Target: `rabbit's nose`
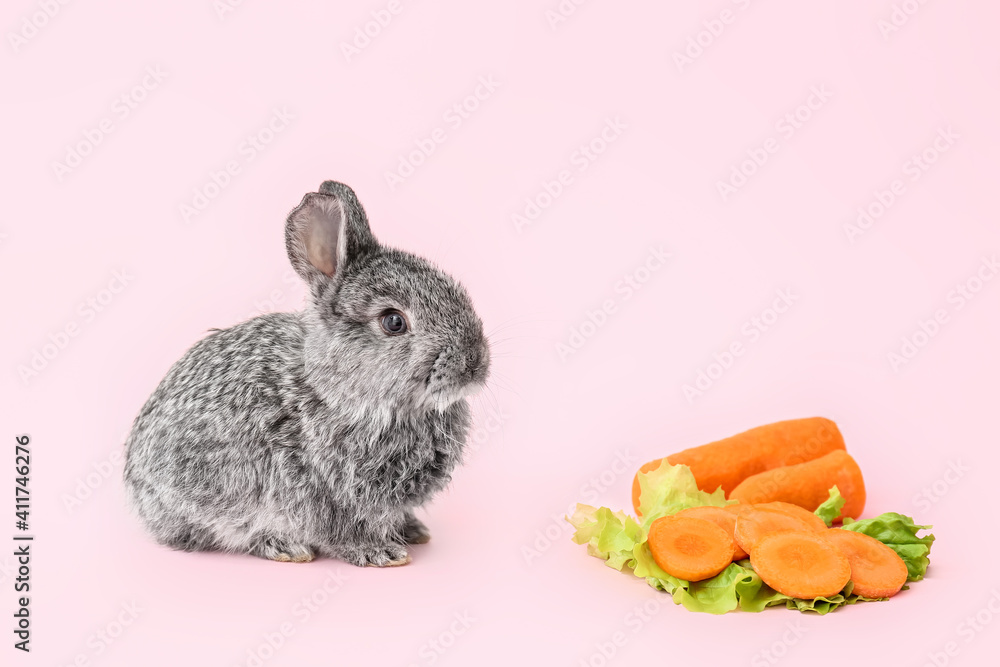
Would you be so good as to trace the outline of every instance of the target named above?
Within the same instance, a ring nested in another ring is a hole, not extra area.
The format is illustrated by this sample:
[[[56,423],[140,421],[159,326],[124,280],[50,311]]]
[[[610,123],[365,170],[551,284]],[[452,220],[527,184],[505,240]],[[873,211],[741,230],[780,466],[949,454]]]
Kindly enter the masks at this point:
[[[471,346],[467,352],[465,362],[466,370],[473,374],[478,366],[481,362],[482,355],[480,350],[478,350],[476,346]]]
[[[489,360],[489,353],[488,349],[484,343],[475,343],[470,346],[466,355],[466,370],[472,381],[480,381],[484,380],[488,370]]]

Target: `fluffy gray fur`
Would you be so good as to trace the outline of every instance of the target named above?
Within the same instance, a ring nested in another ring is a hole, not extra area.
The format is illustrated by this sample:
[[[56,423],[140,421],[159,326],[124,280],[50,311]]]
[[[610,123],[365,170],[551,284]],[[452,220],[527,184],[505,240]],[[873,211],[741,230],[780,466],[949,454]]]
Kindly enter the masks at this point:
[[[139,413],[126,444],[125,484],[132,506],[159,543],[183,550],[225,550],[282,561],[308,561],[319,554],[358,565],[388,566],[409,563],[407,544],[426,542],[430,534],[412,512],[449,483],[454,467],[460,463],[470,419],[466,397],[485,384],[490,362],[489,345],[466,290],[455,280],[418,256],[381,246],[370,231],[365,213],[349,186],[327,180],[288,215],[285,243],[293,266],[310,288],[309,304],[303,312],[264,315],[214,333],[197,343],[173,366]],[[381,328],[382,315],[392,308],[406,315],[408,332],[390,336]]]

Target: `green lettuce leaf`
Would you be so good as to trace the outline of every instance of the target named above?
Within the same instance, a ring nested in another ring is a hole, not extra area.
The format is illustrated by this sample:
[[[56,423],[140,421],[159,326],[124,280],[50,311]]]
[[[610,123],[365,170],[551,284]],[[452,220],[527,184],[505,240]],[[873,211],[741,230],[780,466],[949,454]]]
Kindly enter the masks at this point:
[[[657,468],[647,473],[639,473],[637,476],[640,489],[640,501],[638,509],[643,518],[643,527],[645,531],[654,520],[663,516],[670,515],[691,507],[708,505],[723,506],[737,502],[727,500],[721,487],[711,494],[698,489],[695,479],[688,466],[682,465],[669,465],[665,461]]]
[[[820,615],[824,615],[842,606],[855,603],[860,600],[858,596],[846,596],[842,593],[838,593],[837,595],[829,597],[820,597],[810,600],[791,598],[786,598],[786,607],[790,609],[795,609],[801,612],[814,612]]]
[[[720,614],[735,610],[739,605],[739,599],[736,588],[737,583],[743,579],[746,571],[738,565],[732,563],[718,575],[702,581],[694,582],[685,582],[686,586],[682,586],[673,592],[673,600],[675,604],[680,604],[690,611]]]
[[[845,523],[843,529],[866,534],[889,546],[901,557],[908,569],[908,581],[919,581],[925,576],[928,565],[931,546],[936,538],[932,533],[919,538],[916,534],[922,530],[929,530],[932,526],[915,525],[911,517],[892,512],[888,512],[873,518]]]
[[[623,512],[613,512],[607,507],[596,508],[583,504],[578,504],[574,514],[566,519],[577,529],[572,538],[575,543],[588,545],[588,554],[605,560],[607,565],[620,571],[633,558],[632,552],[637,543],[644,539],[643,531],[635,520]]]
[[[673,577],[662,570],[652,557],[647,541],[643,541],[637,544],[633,551],[634,562],[633,567],[633,572],[636,576],[646,578],[655,578],[668,581],[671,586],[678,586],[683,585],[683,581]]]
[[[825,501],[813,512],[822,519],[828,527],[832,526],[833,521],[839,516],[846,501],[840,493],[838,488],[835,484],[829,491],[829,498]]]
[[[740,608],[746,611],[759,612],[769,606],[783,603],[790,598],[772,589],[763,582],[750,565],[749,558],[733,563],[742,568],[744,572],[740,580],[736,582],[735,586],[740,602]]]
[[[633,549],[633,572],[636,576],[644,578],[651,587],[671,593],[689,583],[687,581],[676,578],[662,570],[653,559],[646,541],[642,541]]]

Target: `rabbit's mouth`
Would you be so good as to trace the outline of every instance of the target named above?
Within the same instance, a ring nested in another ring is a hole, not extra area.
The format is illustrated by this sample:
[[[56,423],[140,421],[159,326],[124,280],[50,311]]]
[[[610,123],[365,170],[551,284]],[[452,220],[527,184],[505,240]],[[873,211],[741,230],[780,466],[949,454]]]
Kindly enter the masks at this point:
[[[474,381],[459,385],[454,385],[429,392],[427,396],[427,401],[430,407],[440,412],[444,411],[460,400],[470,397],[478,393],[484,386],[484,382]]]
[[[490,361],[490,350],[484,340],[480,345],[470,347],[466,350],[459,348],[446,348],[439,353],[432,364],[425,382],[425,402],[432,408],[443,411],[458,401],[478,393],[485,385],[489,373]]]

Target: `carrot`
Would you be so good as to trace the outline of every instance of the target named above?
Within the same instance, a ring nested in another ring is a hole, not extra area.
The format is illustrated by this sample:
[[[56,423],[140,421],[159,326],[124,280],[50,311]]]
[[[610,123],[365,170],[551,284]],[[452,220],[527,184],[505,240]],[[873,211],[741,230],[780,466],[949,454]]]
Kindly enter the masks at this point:
[[[727,505],[722,508],[724,510],[732,513],[736,516],[742,515],[744,512],[755,509],[755,505],[748,503],[734,503],[736,504]]]
[[[648,535],[648,545],[654,561],[665,571],[672,576],[690,581],[698,581],[712,577],[724,570],[732,561],[734,550],[733,537],[717,525],[704,519],[685,516],[672,515],[659,518],[651,525]]]
[[[638,471],[644,473],[657,469],[665,460],[672,465],[684,464],[690,467],[700,489],[711,493],[721,486],[727,494],[747,477],[770,469],[811,460],[835,450],[843,450],[845,446],[841,433],[833,421],[819,417],[813,417],[766,424],[712,443],[687,449],[664,458],[647,462]],[[632,489],[633,504],[638,513],[640,488],[636,477]]]
[[[852,577],[852,568],[847,558],[831,542],[824,538],[822,533],[796,531],[770,534],[760,539],[750,557],[752,568],[768,586],[789,597],[808,599],[833,596],[840,592]]]
[[[749,477],[743,481],[729,494],[729,498],[738,500],[742,503],[761,503],[779,501],[793,504],[812,511],[828,498],[829,489],[836,484],[846,501],[840,516],[858,517],[863,511],[866,500],[865,486],[861,471],[854,459],[845,451],[838,450],[804,463],[774,469]]]
[[[824,521],[813,512],[795,504],[779,501],[773,501],[769,502],[756,504],[751,506],[760,509],[771,509],[785,513],[800,519],[810,525],[813,530],[820,531],[825,530],[827,527]]]
[[[777,501],[755,504],[749,503],[738,503],[719,508],[736,516],[740,515],[750,510],[762,509],[776,511],[790,515],[803,521],[813,530],[822,530],[827,528],[823,520],[813,513],[799,506],[788,503]]]
[[[806,522],[812,529],[819,530],[827,528],[823,520],[813,513],[799,506],[784,502],[777,501],[762,503],[745,503],[739,502],[719,508],[737,516],[751,510],[761,509],[781,512],[785,514],[789,514]]]
[[[853,592],[861,596],[875,598],[888,598],[898,593],[907,580],[908,574],[906,565],[900,556],[891,548],[866,534],[840,529],[830,529],[821,534],[839,549],[848,560],[851,567],[851,578],[854,583]]]
[[[764,537],[772,533],[792,531],[813,532],[812,525],[790,514],[774,509],[761,509],[757,506],[746,510],[737,516],[735,531],[735,539],[738,545],[751,556],[758,542]],[[823,529],[827,529],[824,523]]]
[[[709,506],[699,506],[689,508],[679,512],[674,516],[686,516],[704,519],[716,524],[724,530],[731,536],[735,535],[736,514],[726,511],[723,507]],[[737,561],[746,558],[748,554],[736,543],[734,538],[734,552],[732,560]]]

